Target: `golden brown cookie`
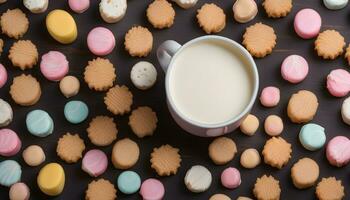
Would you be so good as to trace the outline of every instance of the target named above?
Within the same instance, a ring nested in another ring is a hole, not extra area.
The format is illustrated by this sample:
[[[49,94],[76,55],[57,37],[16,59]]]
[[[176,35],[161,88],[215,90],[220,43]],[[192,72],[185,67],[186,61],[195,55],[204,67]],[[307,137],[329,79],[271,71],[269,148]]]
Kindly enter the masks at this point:
[[[104,98],[104,102],[107,107],[107,109],[111,112],[116,115],[123,115],[130,112],[132,103],[133,103],[133,96],[132,94],[126,86],[122,85],[122,86],[117,85],[112,88],[111,87]]]
[[[342,184],[341,180],[336,180],[336,178],[334,177],[331,177],[327,178],[322,178],[322,179],[318,184],[316,188],[316,195],[319,200],[342,200],[345,195],[344,191],[344,187]]]
[[[276,168],[280,169],[285,165],[286,165],[291,157],[292,150],[291,145],[290,143],[286,142],[283,138],[279,137],[272,137],[271,139],[267,140],[265,144],[263,149],[262,154],[264,158],[264,162],[269,165]]]
[[[76,163],[81,157],[82,159],[82,153],[85,149],[85,146],[84,141],[80,138],[78,134],[70,135],[72,134],[68,133],[64,135],[58,140],[58,144],[56,150],[57,154],[60,158],[68,163]]]
[[[345,58],[350,66],[350,43],[346,49]]]
[[[151,136],[155,130],[157,126],[158,119],[156,114],[151,108],[146,106],[142,106],[132,111],[131,115],[129,117],[129,124],[133,132],[140,138],[142,138],[146,136]]]
[[[112,157],[111,159],[113,164],[115,168],[120,169],[128,169],[134,166],[138,160],[140,152],[139,147],[136,142],[135,142],[130,139],[126,138],[116,142],[113,148],[112,153]]]
[[[24,106],[29,106],[33,105],[39,101],[41,94],[41,90],[40,85],[36,78],[32,77],[34,76],[28,75],[22,74],[22,75],[15,77],[11,86],[10,85],[10,90],[9,92],[13,100],[18,104]]]
[[[237,148],[235,142],[231,139],[227,137],[219,137],[212,141],[212,142],[209,146],[208,150],[209,152],[209,156],[213,162],[217,165],[222,165],[226,164],[232,160],[237,152]]]
[[[13,66],[18,67],[22,70],[29,69],[31,68],[37,63],[38,59],[38,51],[35,45],[29,40],[19,40],[13,44],[9,51],[9,56],[8,56],[11,61]]]
[[[317,180],[319,176],[319,167],[317,163],[313,160],[309,158],[306,157],[299,160],[295,163],[291,169],[291,176],[294,186],[298,188],[299,189],[304,189],[313,186]]]
[[[1,55],[3,51],[4,43],[3,39],[0,39],[0,55]]]
[[[148,21],[152,24],[154,28],[162,29],[171,27],[173,25],[175,16],[175,11],[170,3],[166,0],[154,0],[148,7],[146,12],[147,14]]]
[[[231,198],[224,194],[216,194],[212,195],[209,199],[210,200],[231,200]]]
[[[151,51],[153,46],[153,38],[152,34],[147,28],[140,26],[134,26],[126,33],[125,38],[125,43],[124,41],[125,48],[129,53],[131,56],[144,57],[148,55]]]
[[[318,100],[315,94],[309,91],[305,90],[301,90],[296,93],[292,95],[290,99],[288,104],[287,111],[288,116],[292,122],[297,123],[303,123],[311,121],[314,117],[317,111],[318,107]]]
[[[199,25],[207,34],[216,33],[220,32],[221,31],[225,28],[226,22],[226,16],[223,10],[215,4],[213,3],[209,3],[211,4],[205,3],[197,12],[197,18]]]
[[[278,18],[285,17],[292,9],[292,0],[264,0],[263,4],[262,4],[268,16],[269,17],[274,18]]]
[[[23,36],[27,31],[29,26],[29,22],[25,14],[20,9],[16,8],[11,10],[9,9],[4,13],[1,15],[0,22],[2,33],[7,35],[9,37],[17,39]]]
[[[275,33],[273,28],[260,22],[255,24],[248,27],[245,32],[243,36],[243,44],[252,56],[259,58],[265,57],[267,55],[271,53],[276,44],[276,41],[277,37]]]
[[[107,59],[99,58],[97,58],[93,60],[88,62],[88,64],[85,69],[84,75],[84,79],[85,81],[88,85],[90,89],[93,89],[97,91],[105,91],[112,87],[114,82],[116,78],[115,69],[112,63]]]
[[[85,200],[114,200],[118,197],[116,195],[117,191],[112,183],[110,183],[110,181],[100,178],[102,179],[95,180],[90,183],[89,183],[85,196]]]
[[[117,127],[112,118],[105,116],[98,116],[91,120],[88,128],[87,129],[88,136],[90,140],[94,145],[99,146],[106,146],[110,145],[113,141],[117,139],[117,134],[118,132]]]
[[[315,41],[315,49],[318,55],[319,56],[324,58],[322,59],[330,59],[332,60],[336,58],[342,54],[344,50],[344,48],[346,44],[344,38],[338,31],[332,30],[326,30],[321,33],[320,33]]]
[[[163,145],[158,148],[154,148],[152,154],[151,152],[151,157],[150,161],[151,163],[151,167],[156,171],[159,176],[168,176],[176,174],[181,162],[181,157],[178,152],[179,152],[179,149],[171,146],[167,144],[168,145]]]
[[[279,181],[274,178],[273,176],[269,176],[263,175],[263,176],[259,178],[258,177],[254,186],[253,192],[257,200],[279,200],[280,198],[281,189],[280,188]]]

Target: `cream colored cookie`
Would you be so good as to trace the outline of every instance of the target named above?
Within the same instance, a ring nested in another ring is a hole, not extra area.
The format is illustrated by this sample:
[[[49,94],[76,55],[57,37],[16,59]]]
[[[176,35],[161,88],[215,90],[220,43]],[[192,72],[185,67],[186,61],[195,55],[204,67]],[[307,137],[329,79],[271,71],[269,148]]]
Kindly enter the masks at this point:
[[[127,138],[117,141],[113,147],[112,153],[112,157],[111,159],[113,164],[115,168],[120,169],[128,169],[134,166],[138,160],[140,152],[139,147],[136,142],[133,141]]]
[[[151,108],[146,106],[142,106],[132,111],[131,115],[129,117],[129,125],[134,133],[140,138],[153,135],[154,132],[157,126],[158,119],[156,114]]]
[[[269,165],[276,168],[280,169],[285,165],[287,164],[291,157],[292,150],[291,146],[292,145],[283,139],[284,138],[278,137],[272,137],[271,139],[267,140],[265,144],[263,149],[262,154],[264,158],[264,162]]]
[[[304,189],[313,186],[317,180],[319,176],[319,167],[317,163],[313,160],[309,158],[305,157],[305,158],[300,159],[295,163],[291,169],[291,176],[294,186],[298,188],[299,189]]]
[[[125,15],[127,8],[127,0],[101,0],[100,4],[99,5],[99,11],[102,18],[105,22],[110,23],[115,23],[121,20]]]
[[[216,194],[212,195],[209,199],[210,200],[231,200],[231,198],[224,194]]]
[[[292,0],[264,0],[263,4],[262,4],[268,16],[269,17],[274,18],[278,18],[285,17],[292,9]]]
[[[258,8],[256,3],[255,0],[236,0],[232,8],[234,14],[234,18],[237,22],[242,23],[246,23],[254,19],[258,12]]]
[[[342,54],[344,50],[344,48],[346,44],[344,38],[338,31],[334,30],[326,30],[321,33],[320,33],[315,41],[315,49],[318,55],[319,56],[324,58],[322,59],[330,59],[332,60],[336,58]]]
[[[126,33],[125,38],[125,43],[124,41],[125,48],[129,53],[131,56],[135,57],[144,57],[148,55],[151,51],[153,46],[153,38],[152,34],[147,28],[140,26],[134,26]]]
[[[78,94],[80,87],[80,83],[78,79],[74,76],[65,76],[60,82],[59,84],[60,90],[65,97],[68,98],[76,95],[77,94]]]
[[[231,139],[227,137],[219,137],[212,141],[208,148],[209,154],[209,156],[213,162],[217,165],[222,165],[226,164],[232,160],[237,152],[237,148],[235,142]]]
[[[58,140],[58,144],[56,150],[57,154],[60,158],[68,163],[75,163],[80,159],[82,158],[82,154],[85,149],[85,145],[83,140],[80,138],[78,134],[72,134],[68,133],[64,135]]]
[[[301,90],[296,93],[292,95],[290,99],[288,104],[287,111],[288,116],[292,122],[297,123],[304,123],[308,122],[312,120],[316,114],[318,107],[318,100],[315,94],[309,91],[305,90]]]
[[[154,148],[152,154],[151,152],[151,157],[150,161],[151,163],[151,167],[156,171],[159,176],[168,176],[176,174],[181,162],[181,157],[179,153],[179,149],[173,147],[167,144],[168,145],[163,145],[158,148]]]
[[[259,152],[255,149],[254,148],[251,148],[244,150],[242,154],[241,155],[240,160],[240,164],[245,168],[250,169],[254,168],[260,164],[261,160]]]
[[[345,195],[344,191],[344,187],[341,180],[337,180],[335,177],[329,177],[327,178],[322,178],[322,180],[317,184],[316,191],[316,195],[319,200],[341,200],[343,199]]]
[[[280,182],[273,177],[274,176],[269,176],[263,175],[262,177],[258,178],[257,179],[253,189],[253,192],[257,200],[278,200],[280,199],[281,189],[279,183]]]
[[[88,128],[87,129],[88,136],[90,140],[94,145],[99,146],[106,146],[110,145],[113,141],[117,139],[117,136],[118,132],[116,124],[114,122],[113,118],[105,116],[98,116],[91,120]]]
[[[255,115],[249,114],[243,121],[240,126],[240,131],[249,136],[253,136],[259,127],[259,120]]]
[[[88,187],[85,193],[85,200],[115,200],[117,197],[116,192],[117,194],[117,191],[112,183],[110,181],[100,178],[102,179],[95,180],[89,183]]]
[[[38,59],[38,51],[35,45],[29,40],[19,40],[12,45],[9,51],[9,55],[8,56],[11,61],[13,66],[18,67],[22,70],[33,68],[33,66],[37,63]]]
[[[108,59],[101,58],[97,58],[93,60],[88,62],[88,64],[85,68],[84,75],[84,79],[87,84],[88,84],[89,88],[98,91],[105,91],[112,87],[114,82],[116,78],[116,74],[115,69],[113,65]]]
[[[212,3],[208,4],[209,3],[205,3],[197,12],[197,19],[200,27],[208,34],[217,33],[221,31],[225,28],[226,22],[226,16],[222,8],[218,7],[216,4]]]
[[[155,28],[161,29],[170,27],[173,25],[175,17],[175,11],[170,3],[166,0],[154,0],[148,7],[146,13],[148,20],[153,26]]]
[[[131,106],[133,102],[133,96],[132,94],[126,86],[122,85],[122,86],[117,85],[112,88],[110,88],[106,95],[104,99],[104,102],[107,107],[107,109],[111,112],[116,115],[123,115],[130,112]]]
[[[29,106],[33,105],[38,102],[41,96],[41,90],[40,85],[36,78],[35,78],[30,75],[28,75],[22,74],[22,75],[15,77],[14,77],[12,85],[10,86],[10,90],[9,92],[13,100],[18,104],[24,106]]]
[[[8,9],[6,12],[1,15],[0,22],[2,33],[7,35],[8,37],[18,39],[22,37],[27,31],[29,27],[29,23],[28,19],[25,14],[19,9],[17,8],[12,10]]]
[[[45,161],[46,157],[44,152],[42,148],[40,146],[36,145],[32,145],[30,146],[29,146],[23,151],[22,156],[26,164],[33,167],[41,164]]]

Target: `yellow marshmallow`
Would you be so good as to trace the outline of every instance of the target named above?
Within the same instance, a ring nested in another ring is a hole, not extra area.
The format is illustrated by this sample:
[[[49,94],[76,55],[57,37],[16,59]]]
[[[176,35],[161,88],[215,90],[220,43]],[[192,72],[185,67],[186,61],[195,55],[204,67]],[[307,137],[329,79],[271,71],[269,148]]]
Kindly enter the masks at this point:
[[[52,11],[47,15],[46,20],[46,26],[49,33],[54,39],[61,43],[66,44],[72,43],[77,37],[77,27],[73,17],[67,12],[63,10],[62,10],[57,9]]]
[[[48,195],[53,196],[59,195],[63,190],[65,182],[65,175],[64,170],[60,164],[56,163],[50,163],[46,165],[41,169],[37,178],[37,182],[39,187],[42,192]]]

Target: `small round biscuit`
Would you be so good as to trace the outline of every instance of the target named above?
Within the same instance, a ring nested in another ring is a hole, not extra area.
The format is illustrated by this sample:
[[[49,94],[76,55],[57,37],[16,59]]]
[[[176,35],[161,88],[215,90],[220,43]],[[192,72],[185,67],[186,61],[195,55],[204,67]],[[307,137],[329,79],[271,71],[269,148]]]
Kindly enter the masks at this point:
[[[175,17],[175,11],[170,3],[166,0],[154,0],[148,7],[146,13],[148,20],[153,26],[155,28],[161,29],[170,27],[173,25]]]
[[[276,115],[269,115],[266,119],[264,125],[265,132],[270,136],[277,136],[281,134],[283,130],[284,127],[282,119],[278,116]]]
[[[27,31],[29,27],[29,21],[25,14],[18,8],[10,10],[11,9],[9,9],[1,15],[0,22],[2,33],[6,34],[8,37],[18,39],[22,37]]]
[[[288,104],[287,111],[288,116],[292,122],[297,123],[304,123],[308,122],[312,120],[316,114],[319,105],[318,100],[316,95],[310,91],[305,90],[301,90],[296,93],[292,95],[290,99]]]
[[[255,197],[259,200],[276,200],[280,199],[281,191],[280,185],[278,180],[277,180],[272,176],[263,175],[262,177],[258,178],[257,179],[253,189],[253,193]]]
[[[181,157],[179,153],[179,149],[166,144],[167,145],[163,145],[158,148],[154,148],[152,153],[151,154],[151,158],[150,160],[151,164],[151,168],[152,168],[156,171],[159,176],[166,176],[175,175],[177,172],[181,162]]]
[[[259,126],[259,121],[257,117],[255,115],[249,114],[243,121],[240,126],[240,131],[249,136],[250,136],[254,135],[257,130]]]
[[[134,56],[140,57],[144,57],[148,55],[151,51],[153,46],[153,36],[151,32],[146,28],[141,26],[135,26],[128,30],[128,31],[125,36],[125,43],[124,41],[125,48],[129,53],[131,56],[136,57]]]
[[[234,18],[237,22],[242,23],[246,23],[254,19],[258,12],[258,8],[256,2],[253,0],[236,0],[234,4],[232,9],[234,14]]]
[[[209,3],[205,3],[197,12],[197,19],[200,27],[208,34],[217,33],[221,31],[225,28],[226,24],[226,16],[222,8],[218,7],[216,4],[212,3],[208,4]]]
[[[22,156],[26,164],[30,166],[37,166],[41,164],[45,161],[46,157],[44,152],[42,148],[40,146],[36,145],[33,145],[29,146],[23,151]]]
[[[231,139],[227,137],[219,137],[212,141],[212,142],[209,146],[208,151],[209,149],[209,156],[213,162],[217,165],[223,165],[231,161],[234,157],[234,156],[237,152],[237,148],[235,142]]]
[[[22,74],[22,75],[15,77],[11,86],[10,85],[10,90],[9,92],[13,100],[18,104],[24,106],[29,106],[33,105],[39,101],[41,94],[41,88],[39,83],[36,78],[32,77],[34,76],[28,75]]]
[[[133,102],[133,95],[125,85],[119,86],[120,85],[116,85],[112,88],[110,88],[106,95],[104,99],[104,102],[108,110],[114,114],[115,115],[123,115],[130,112],[131,106]]]
[[[344,37],[337,31],[335,30],[326,30],[321,33],[318,36],[314,43],[316,52],[318,56],[322,57],[324,59],[328,59],[333,60],[335,59],[342,54],[343,54],[345,45],[346,45]]]
[[[113,118],[105,116],[97,116],[89,123],[89,127],[87,129],[88,136],[90,140],[94,145],[99,146],[106,146],[110,145],[113,141],[117,139],[118,130]]]
[[[116,78],[116,72],[114,65],[107,59],[101,58],[97,58],[90,61],[89,61],[87,66],[85,68],[84,75],[84,79],[87,84],[88,84],[89,88],[98,91],[105,91],[112,87],[114,82]]]
[[[291,169],[291,176],[294,186],[298,188],[299,189],[304,189],[313,186],[317,180],[319,176],[319,167],[317,163],[313,160],[309,158],[305,157],[305,158],[300,159],[295,163]]]
[[[264,0],[263,4],[262,4],[268,16],[268,17],[275,18],[279,18],[284,17],[291,11],[292,7],[292,0]]]
[[[18,67],[22,70],[29,69],[33,68],[36,64],[38,60],[38,51],[35,45],[29,40],[18,40],[17,42],[13,43],[13,44],[10,49],[9,52],[8,58],[10,59],[13,66]]]
[[[82,140],[77,133],[73,135],[69,133],[68,133],[64,135],[58,140],[58,142],[56,150],[58,156],[63,160],[68,163],[76,163],[81,157],[82,159],[82,154],[85,149],[85,145],[83,140]]]
[[[153,135],[154,132],[157,127],[157,125],[158,119],[156,114],[151,108],[146,106],[142,106],[132,111],[131,115],[129,117],[129,125],[134,133],[140,138]]]
[[[26,8],[33,13],[42,13],[46,11],[47,10],[49,1],[47,0],[23,0],[23,3]]]
[[[127,1],[125,0],[101,0],[100,4],[99,5],[99,11],[102,18],[105,22],[110,23],[115,23],[121,20],[124,16],[126,12],[127,8]]]
[[[287,164],[291,157],[292,149],[292,145],[280,137],[272,137],[271,139],[267,140],[265,144],[263,149],[262,154],[264,158],[264,162],[269,165],[276,168],[280,169]]]
[[[2,127],[6,126],[12,122],[13,116],[13,111],[11,105],[7,102],[2,99],[0,99],[0,114],[1,112],[0,119],[0,127]]]
[[[126,138],[116,142],[113,147],[112,153],[112,157],[111,159],[113,164],[115,168],[120,169],[128,169],[134,166],[138,160],[140,152],[139,147],[136,142],[133,141],[127,138]]]
[[[343,199],[345,195],[344,191],[344,187],[341,180],[337,180],[335,177],[329,177],[327,178],[322,178],[322,180],[317,184],[316,191],[316,195],[319,200],[339,200]]]
[[[261,160],[259,153],[256,149],[252,148],[251,148],[244,150],[244,151],[241,155],[240,160],[240,164],[245,168],[250,169],[254,168],[260,164]]]
[[[146,90],[152,87],[155,83],[157,79],[157,73],[156,69],[153,64],[145,61],[140,61],[134,65],[131,71],[130,76],[131,80],[135,86],[139,89],[144,90]]]
[[[110,181],[100,178],[102,179],[95,180],[89,183],[88,187],[85,193],[85,199],[88,200],[113,200],[117,198],[117,194],[116,196],[117,191],[115,188],[114,183],[113,185]]]
[[[60,90],[65,97],[68,98],[76,95],[79,91],[80,87],[80,83],[78,79],[74,76],[65,76],[60,82],[59,84]]]

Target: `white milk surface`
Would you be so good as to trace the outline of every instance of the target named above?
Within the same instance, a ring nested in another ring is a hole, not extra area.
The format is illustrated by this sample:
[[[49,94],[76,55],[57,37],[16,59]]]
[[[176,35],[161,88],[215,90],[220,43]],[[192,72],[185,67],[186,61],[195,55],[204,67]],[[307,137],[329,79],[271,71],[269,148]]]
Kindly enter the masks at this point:
[[[241,113],[249,103],[252,94],[253,84],[251,72],[244,58],[230,46],[220,41],[212,40],[204,40],[196,42],[185,48],[178,54],[173,62],[173,69],[171,70],[169,86],[170,95],[178,111],[193,121],[209,125],[212,125],[225,122],[233,118]]]

